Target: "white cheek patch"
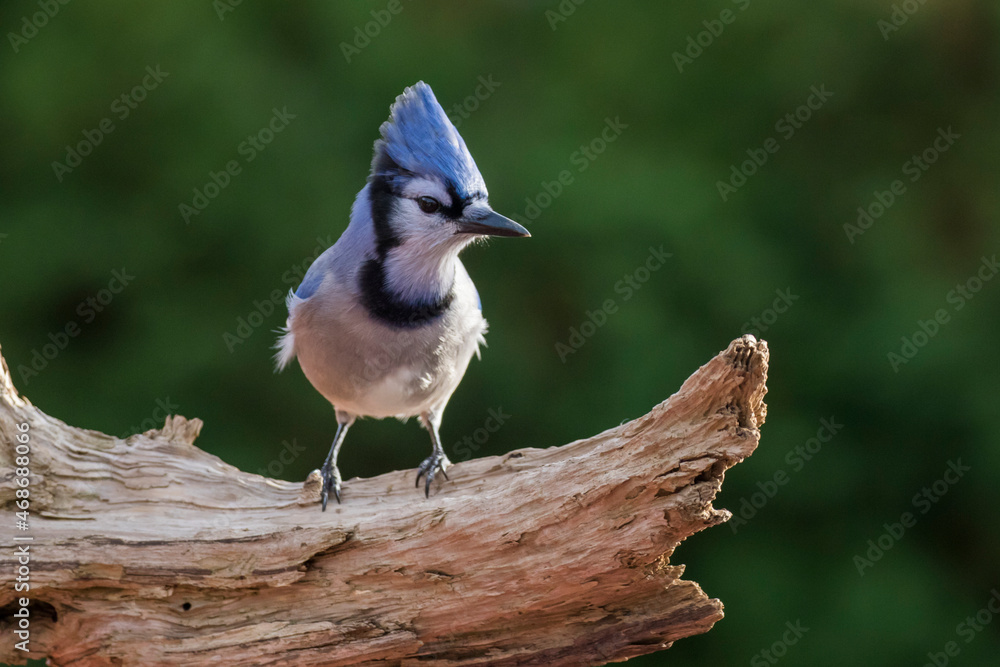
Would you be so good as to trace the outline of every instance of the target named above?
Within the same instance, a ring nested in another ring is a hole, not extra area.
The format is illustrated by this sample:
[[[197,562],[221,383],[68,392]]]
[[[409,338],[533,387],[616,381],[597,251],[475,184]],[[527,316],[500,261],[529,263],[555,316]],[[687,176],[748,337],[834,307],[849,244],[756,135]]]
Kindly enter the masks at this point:
[[[456,228],[451,222],[444,220],[442,222],[431,227],[425,230],[424,235],[425,241],[428,245],[443,246],[450,246],[455,240],[455,234]]]

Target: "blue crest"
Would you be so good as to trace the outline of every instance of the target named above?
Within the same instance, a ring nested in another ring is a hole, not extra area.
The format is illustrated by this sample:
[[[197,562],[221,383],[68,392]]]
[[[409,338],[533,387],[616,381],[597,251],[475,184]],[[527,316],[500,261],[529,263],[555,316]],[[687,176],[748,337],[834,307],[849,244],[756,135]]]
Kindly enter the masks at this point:
[[[467,198],[477,193],[486,194],[485,183],[464,141],[427,84],[421,81],[403,91],[391,107],[389,120],[380,126],[381,139],[375,142],[372,175],[381,174],[391,177],[402,175],[399,170],[413,174],[437,176],[447,186],[452,186],[460,198]]]

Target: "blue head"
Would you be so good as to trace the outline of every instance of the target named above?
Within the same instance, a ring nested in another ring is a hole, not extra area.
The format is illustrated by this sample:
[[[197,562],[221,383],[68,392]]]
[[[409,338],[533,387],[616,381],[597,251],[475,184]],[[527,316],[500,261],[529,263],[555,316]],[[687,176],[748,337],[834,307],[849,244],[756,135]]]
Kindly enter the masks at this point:
[[[389,120],[380,127],[382,138],[376,141],[372,169],[372,174],[383,173],[398,178],[413,175],[432,177],[464,199],[487,199],[487,190],[482,177],[464,141],[436,99],[430,87],[422,81],[404,90],[391,107]]]
[[[466,145],[427,84],[419,82],[403,91],[391,107],[389,120],[380,127],[381,138],[376,141],[368,188],[377,235],[382,247],[398,245],[407,239],[418,239],[435,246],[463,245],[476,236],[529,236],[527,229],[492,211],[488,204],[486,185]]]

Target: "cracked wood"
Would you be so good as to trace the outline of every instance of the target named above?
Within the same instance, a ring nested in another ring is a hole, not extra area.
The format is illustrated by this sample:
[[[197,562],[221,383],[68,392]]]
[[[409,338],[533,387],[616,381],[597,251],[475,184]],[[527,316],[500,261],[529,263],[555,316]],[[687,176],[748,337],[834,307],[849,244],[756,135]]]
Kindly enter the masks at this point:
[[[16,425],[26,421],[31,427],[31,656],[61,667],[239,664],[270,665],[598,665],[667,648],[676,639],[708,631],[723,615],[722,604],[682,577],[684,565],[671,564],[675,547],[689,535],[729,519],[729,512],[711,507],[727,469],[755,451],[764,417],[768,352],[766,343],[744,335],[692,375],[675,394],[643,416],[586,439],[547,449],[531,448],[456,464],[428,501],[412,487],[412,469],[345,482],[345,504],[318,512],[319,480],[314,472],[303,486],[239,471],[193,445],[202,422],[170,416],[163,429],[122,439],[68,425],[38,410],[15,390],[6,364],[0,359],[0,502],[12,513],[15,487],[12,473]],[[0,597],[6,624],[17,594],[6,586]],[[26,657],[5,641],[0,660],[18,663]],[[10,550],[4,550],[0,563],[6,573],[16,566]]]

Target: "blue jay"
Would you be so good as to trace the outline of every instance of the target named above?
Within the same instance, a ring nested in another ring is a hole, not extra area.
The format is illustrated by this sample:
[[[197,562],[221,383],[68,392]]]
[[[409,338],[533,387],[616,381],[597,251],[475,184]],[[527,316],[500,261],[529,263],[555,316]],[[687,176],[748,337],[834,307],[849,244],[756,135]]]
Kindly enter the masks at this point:
[[[397,97],[375,143],[370,175],[352,206],[349,225],[335,244],[318,257],[287,301],[289,317],[277,344],[276,365],[280,371],[296,356],[307,379],[334,407],[338,425],[331,449],[321,470],[323,511],[331,493],[341,502],[341,478],[336,461],[347,432],[357,417],[418,417],[432,439],[432,453],[418,466],[417,488],[424,477],[426,497],[438,471],[447,479],[448,461],[438,432],[446,404],[462,379],[473,353],[478,355],[487,327],[476,288],[458,256],[463,247],[487,236],[530,237],[525,227],[493,211],[488,203],[485,183],[463,140],[428,86],[420,81]]]

